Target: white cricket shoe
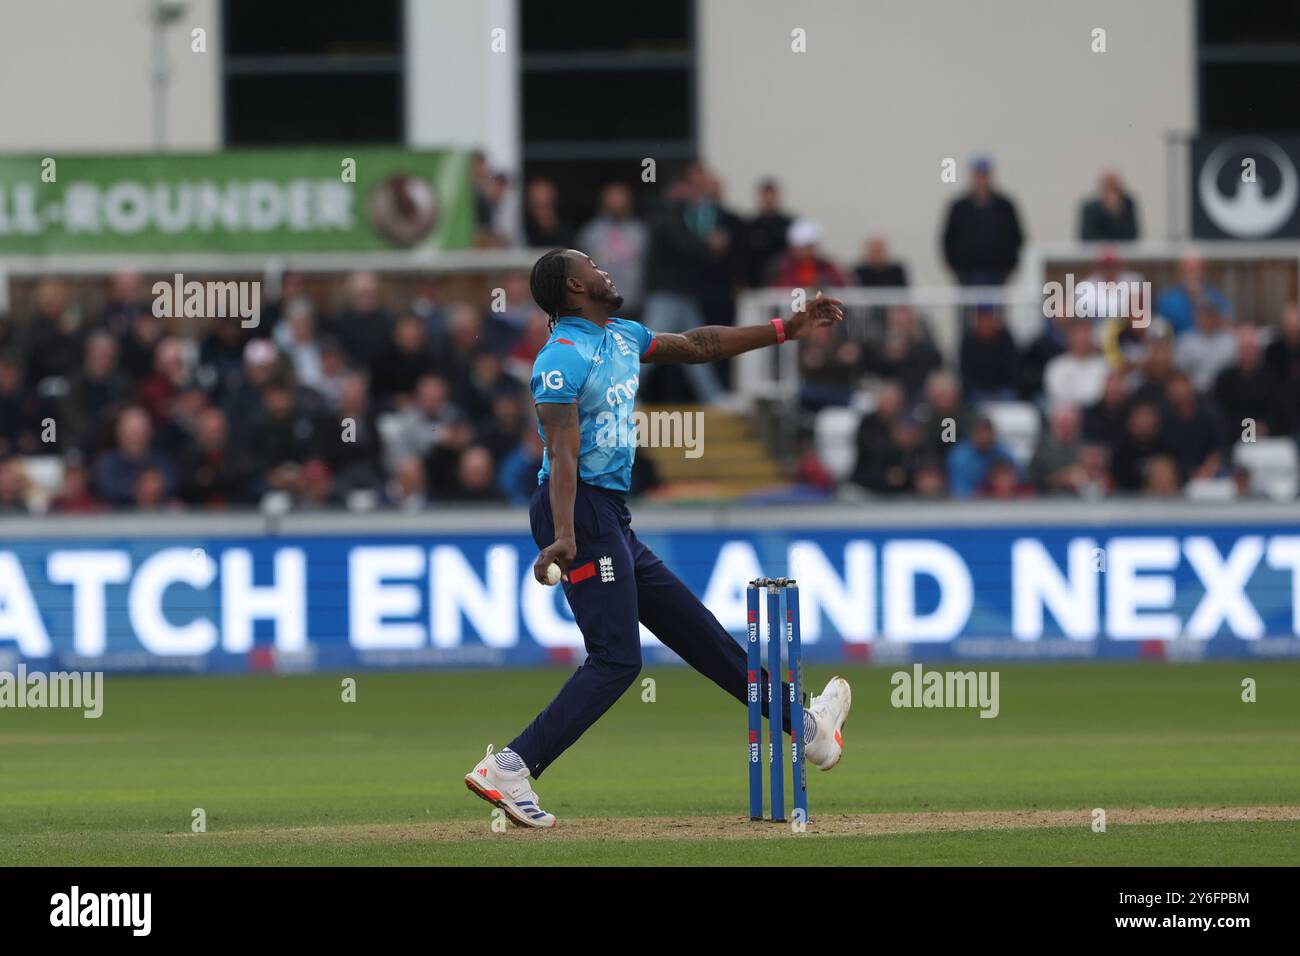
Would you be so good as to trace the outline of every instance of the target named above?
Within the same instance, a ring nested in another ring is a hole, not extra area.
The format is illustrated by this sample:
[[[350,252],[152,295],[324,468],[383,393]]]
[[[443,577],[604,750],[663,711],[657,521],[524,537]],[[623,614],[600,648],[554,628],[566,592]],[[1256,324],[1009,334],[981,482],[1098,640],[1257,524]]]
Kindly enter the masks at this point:
[[[843,744],[841,729],[848,715],[851,704],[851,687],[843,677],[835,676],[826,686],[821,695],[813,698],[808,708],[816,720],[816,732],[812,740],[805,742],[805,759],[823,771],[832,769],[838,762],[842,754]]]
[[[556,823],[555,816],[542,810],[538,804],[537,793],[529,786],[527,766],[515,771],[505,771],[498,766],[493,756],[493,746],[489,745],[484,757],[464,779],[469,790],[486,801],[503,810],[515,825],[533,828],[552,828]]]

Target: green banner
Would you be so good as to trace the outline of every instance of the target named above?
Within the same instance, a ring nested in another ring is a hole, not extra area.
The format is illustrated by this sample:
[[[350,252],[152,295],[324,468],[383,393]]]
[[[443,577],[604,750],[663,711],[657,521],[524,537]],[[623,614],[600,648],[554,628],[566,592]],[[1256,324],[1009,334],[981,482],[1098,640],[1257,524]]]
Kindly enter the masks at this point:
[[[411,248],[464,249],[472,244],[474,213],[468,154],[462,152],[338,147],[318,148],[253,150],[205,154],[0,157],[0,254],[48,254],[151,252],[241,253],[364,252]]]

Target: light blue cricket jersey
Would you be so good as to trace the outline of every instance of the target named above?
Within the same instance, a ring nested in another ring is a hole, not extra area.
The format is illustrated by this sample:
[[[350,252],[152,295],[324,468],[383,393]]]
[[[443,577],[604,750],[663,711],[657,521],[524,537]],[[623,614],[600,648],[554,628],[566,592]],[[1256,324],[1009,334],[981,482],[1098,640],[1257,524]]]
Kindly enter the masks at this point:
[[[577,404],[580,433],[578,477],[582,482],[621,492],[629,491],[636,445],[632,414],[638,387],[641,361],[654,349],[654,334],[638,322],[612,317],[603,328],[578,316],[559,317],[554,330],[535,360],[531,383],[535,403]],[[539,483],[550,475],[549,454],[544,451]],[[544,442],[547,438],[539,422],[538,430]]]

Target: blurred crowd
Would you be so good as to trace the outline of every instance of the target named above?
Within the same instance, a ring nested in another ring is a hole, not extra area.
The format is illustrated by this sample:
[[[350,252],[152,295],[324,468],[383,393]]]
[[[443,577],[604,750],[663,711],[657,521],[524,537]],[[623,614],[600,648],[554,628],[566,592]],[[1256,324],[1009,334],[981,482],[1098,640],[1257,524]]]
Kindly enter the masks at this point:
[[[64,282],[44,280],[35,291],[35,312],[23,323],[0,322],[0,511],[15,513],[37,506],[60,512],[193,507],[208,509],[279,503],[284,508],[348,507],[418,509],[431,502],[526,501],[542,459],[526,386],[533,358],[548,334],[545,318],[530,303],[526,274],[500,277],[506,308],[439,296],[436,282],[398,310],[386,307],[390,292],[372,272],[354,272],[341,283],[336,309],[320,311],[300,275],[286,274],[276,300],[264,305],[257,326],[245,329],[238,318],[212,320],[197,335],[178,335],[173,321],[155,316],[139,276],[125,271],[113,277],[109,301],[97,315],[82,314]],[[58,487],[40,489],[35,459],[59,456]]]
[[[262,506],[420,509],[432,503],[527,502],[542,457],[527,386],[533,359],[548,335],[546,319],[531,302],[526,273],[494,277],[495,294],[444,296],[434,280],[396,302],[395,284],[365,271],[339,278],[328,296],[310,295],[303,275],[287,274],[253,329],[224,318],[185,327],[156,315],[140,275],[113,275],[105,304],[91,312],[62,280],[41,281],[29,315],[0,317],[0,513]],[[974,308],[963,320],[959,363],[947,368],[920,315],[903,306],[879,311],[870,341],[826,331],[800,344],[803,412],[865,404],[849,484],[875,494],[1016,497],[1035,494],[1176,493],[1197,479],[1238,479],[1230,454],[1248,418],[1259,436],[1294,436],[1299,428],[1300,312],[1294,307],[1257,325],[1205,279],[1203,262],[1189,253],[1174,284],[1158,292],[1147,328],[1117,317],[1048,321],[1032,343],[1016,343],[997,307]],[[821,251],[819,224],[786,209],[776,180],[759,183],[752,213],[743,217],[725,202],[721,182],[703,163],[691,163],[653,195],[616,182],[603,187],[594,215],[578,226],[568,221],[554,181],[530,179],[513,209],[509,179],[475,157],[477,246],[580,247],[610,273],[625,298],[625,312],[659,332],[734,322],[737,292],[747,287],[906,287],[909,275],[880,235],[865,239],[860,262],[841,266]],[[939,234],[954,280],[973,286],[1002,285],[1016,266],[1024,239],[1014,201],[995,188],[991,160],[978,156],[970,165],[969,188],[952,202]],[[1116,173],[1107,171],[1079,210],[1079,239],[1121,242],[1139,237],[1137,207]],[[1031,405],[1042,418],[1040,437],[1029,461],[1006,448],[986,403],[1012,401]],[[726,364],[685,366],[686,384],[698,401],[728,401]],[[1092,281],[1141,280],[1113,251],[1098,260]],[[798,463],[798,481],[827,489],[835,484],[810,448]],[[634,493],[659,484],[650,460],[639,455]]]

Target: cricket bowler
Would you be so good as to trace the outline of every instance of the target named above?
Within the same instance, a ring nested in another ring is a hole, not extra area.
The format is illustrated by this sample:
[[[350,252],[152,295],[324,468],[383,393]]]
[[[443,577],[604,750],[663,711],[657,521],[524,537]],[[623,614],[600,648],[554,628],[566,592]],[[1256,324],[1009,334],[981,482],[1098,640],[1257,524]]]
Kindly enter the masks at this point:
[[[702,326],[683,333],[654,333],[640,324],[617,316],[624,300],[608,276],[585,253],[570,249],[548,251],[533,266],[529,283],[534,300],[551,318],[551,335],[535,360],[531,381],[540,434],[545,445],[538,485],[530,504],[531,533],[540,551],[532,570],[539,583],[554,585],[557,571],[588,656],[539,715],[500,753],[489,746],[483,760],[464,778],[469,790],[501,809],[518,825],[537,828],[554,827],[557,818],[542,809],[531,784],[593,725],[635,681],[642,665],[639,623],[694,668],[740,702],[746,702],[747,655],[705,605],[636,536],[625,499],[630,483],[636,440],[618,430],[629,428],[642,364],[709,363],[805,336],[812,328],[843,321],[842,302],[819,295],[788,319],[750,327]],[[852,701],[848,681],[835,676],[804,712],[805,760],[826,771],[842,756],[842,729]],[[789,686],[782,685],[783,732],[790,733]],[[765,671],[759,686],[770,687]]]

